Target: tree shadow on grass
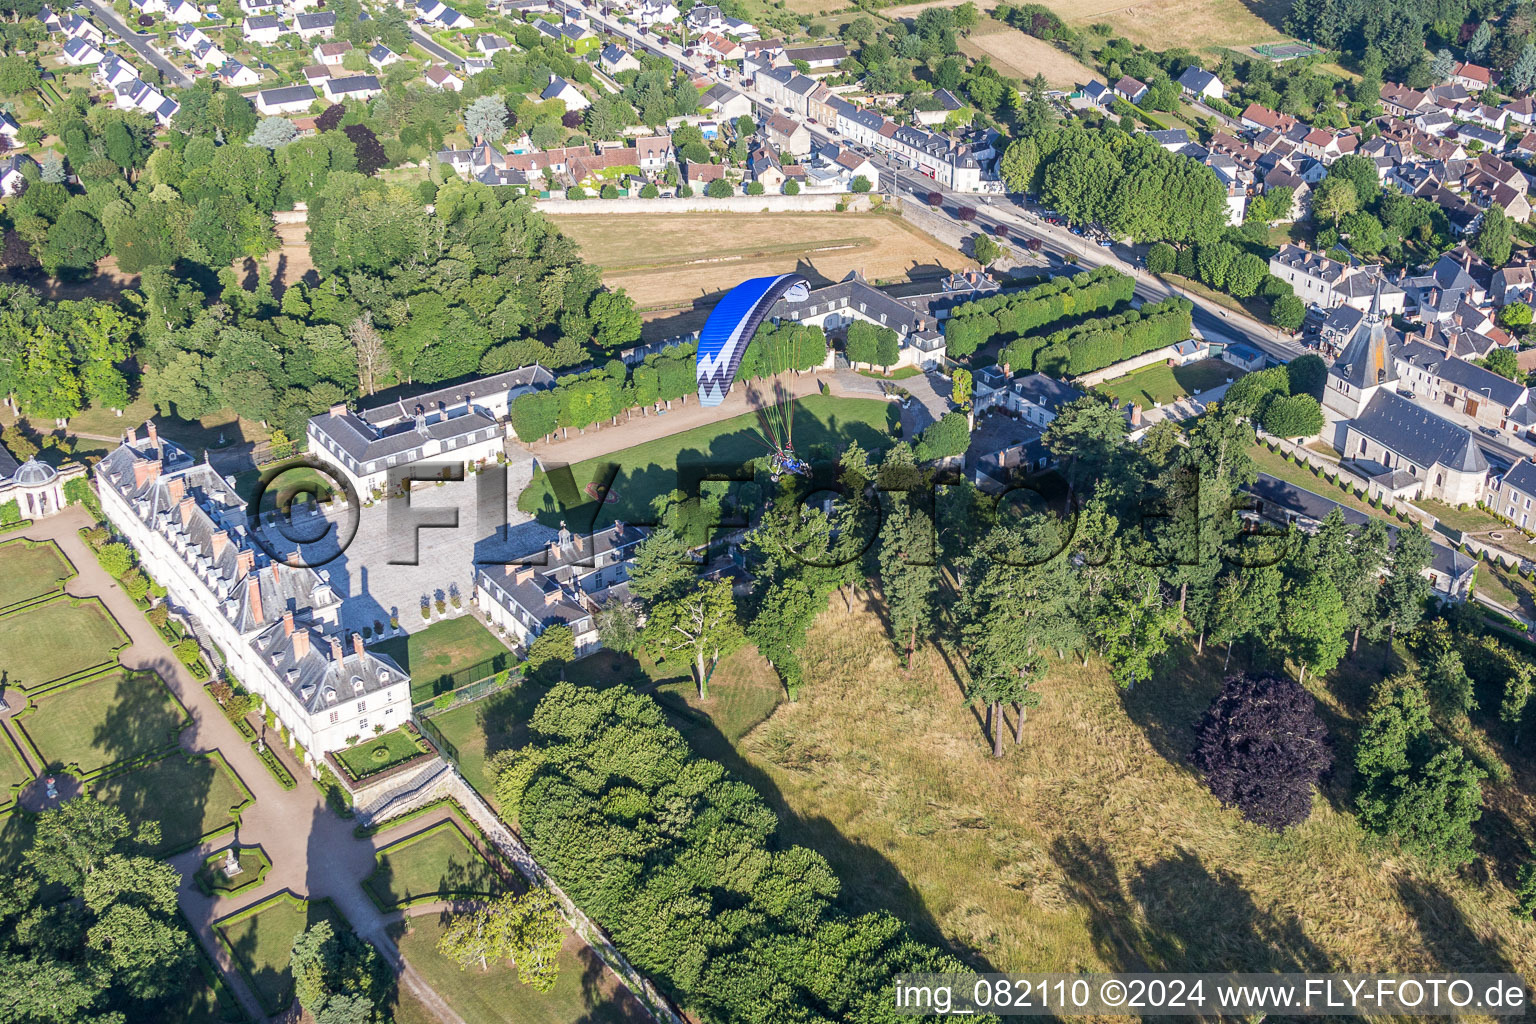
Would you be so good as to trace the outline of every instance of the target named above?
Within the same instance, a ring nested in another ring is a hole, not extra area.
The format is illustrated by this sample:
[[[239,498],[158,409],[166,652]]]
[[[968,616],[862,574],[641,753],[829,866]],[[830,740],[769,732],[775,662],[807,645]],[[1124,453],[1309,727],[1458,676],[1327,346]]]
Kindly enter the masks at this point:
[[[1396,879],[1396,887],[1403,906],[1415,923],[1423,946],[1434,958],[1440,970],[1503,973],[1516,971],[1516,966],[1497,945],[1485,939],[1443,888],[1431,882],[1403,874]]]
[[[927,908],[922,895],[883,853],[858,839],[844,835],[833,821],[821,816],[801,816],[790,806],[770,776],[741,755],[710,719],[695,712],[686,717],[679,715],[672,700],[660,701],[672,725],[684,735],[692,749],[722,764],[734,777],[753,787],[778,817],[777,846],[801,845],[824,855],[843,885],[837,903],[847,912],[854,915],[885,910],[904,922],[915,937],[954,955],[972,969],[984,972],[995,970],[981,953],[946,936]]]
[[[1098,956],[1114,971],[1186,971],[1215,972],[1326,971],[1332,969],[1329,956],[1308,937],[1297,919],[1275,916],[1257,906],[1239,880],[1221,869],[1211,870],[1193,853],[1182,848],[1171,856],[1141,868],[1133,878],[1123,880],[1111,852],[1101,843],[1063,837],[1052,845],[1051,856],[1066,878],[1067,890],[1088,913],[1091,938]]]
[[[125,670],[115,685],[112,703],[102,721],[94,730],[90,739],[91,748],[100,754],[93,760],[102,767],[137,758],[175,745],[180,732],[191,723],[176,705],[157,672],[146,670]]]

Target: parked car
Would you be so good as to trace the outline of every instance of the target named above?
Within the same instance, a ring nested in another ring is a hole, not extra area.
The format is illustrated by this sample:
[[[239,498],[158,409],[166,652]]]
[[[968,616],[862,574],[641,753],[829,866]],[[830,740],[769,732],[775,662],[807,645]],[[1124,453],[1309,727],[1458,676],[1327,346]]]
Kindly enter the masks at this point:
[[[1109,238],[1100,238],[1097,243],[1099,246],[1107,248],[1112,247],[1113,243]]]
[[[1479,431],[1484,434],[1491,437],[1497,438],[1501,436],[1499,430],[1490,426],[1479,426]]]

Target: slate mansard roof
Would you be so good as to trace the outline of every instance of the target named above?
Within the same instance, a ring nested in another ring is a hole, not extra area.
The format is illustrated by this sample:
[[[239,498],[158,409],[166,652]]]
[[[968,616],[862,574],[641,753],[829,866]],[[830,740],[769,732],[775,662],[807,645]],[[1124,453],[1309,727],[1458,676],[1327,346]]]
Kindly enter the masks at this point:
[[[1376,393],[1365,408],[1351,423],[1353,429],[1418,466],[1426,468],[1439,464],[1454,471],[1473,473],[1486,472],[1489,467],[1472,434],[1464,428],[1441,417],[1390,391]]]
[[[554,381],[552,373],[536,365],[424,393],[355,413],[342,407],[311,417],[309,430],[353,458],[362,472],[362,464],[408,453],[432,440],[440,441],[470,437],[471,441],[486,439],[499,428],[495,418],[475,405],[477,400],[496,393],[546,387]]]

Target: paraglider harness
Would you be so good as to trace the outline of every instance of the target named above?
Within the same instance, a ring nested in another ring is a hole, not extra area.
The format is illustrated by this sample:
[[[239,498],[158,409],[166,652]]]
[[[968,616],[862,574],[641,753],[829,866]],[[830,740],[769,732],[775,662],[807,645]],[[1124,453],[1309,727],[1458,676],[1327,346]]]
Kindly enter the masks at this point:
[[[774,450],[770,457],[770,471],[772,479],[776,481],[785,473],[803,476],[808,476],[811,468],[807,462],[796,457],[792,445]]]

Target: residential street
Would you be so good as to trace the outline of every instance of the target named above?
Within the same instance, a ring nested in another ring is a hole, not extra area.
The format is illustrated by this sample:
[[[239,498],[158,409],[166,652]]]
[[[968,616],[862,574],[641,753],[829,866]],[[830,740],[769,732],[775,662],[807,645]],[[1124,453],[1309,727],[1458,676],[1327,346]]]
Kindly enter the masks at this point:
[[[192,78],[150,46],[152,36],[142,35],[128,28],[109,6],[93,0],[81,0],[100,22],[118,36],[144,60],[163,73],[167,87],[188,88],[193,84]]]

